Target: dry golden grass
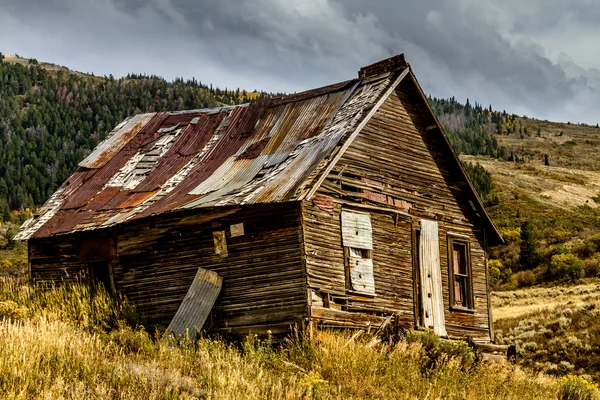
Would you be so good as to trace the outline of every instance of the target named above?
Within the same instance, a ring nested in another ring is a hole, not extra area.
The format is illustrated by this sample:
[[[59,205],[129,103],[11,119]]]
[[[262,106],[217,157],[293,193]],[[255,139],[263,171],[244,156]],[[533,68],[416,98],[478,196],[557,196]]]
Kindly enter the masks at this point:
[[[491,173],[495,184],[502,192],[531,196],[543,207],[549,207],[570,210],[578,206],[587,205],[595,209],[597,205],[594,199],[600,192],[600,171],[583,170],[554,166],[544,166],[541,162],[521,164],[476,156],[461,156],[462,160],[480,163],[487,171]]]
[[[517,345],[518,363],[533,370],[558,376],[581,375],[591,382],[600,380],[600,329],[597,323],[600,313],[600,281],[591,281],[584,284],[567,287],[537,288],[495,293],[493,297],[496,338],[501,343]]]
[[[370,344],[370,335],[351,341],[349,334],[320,332],[317,341],[310,342],[292,338],[278,348],[252,338],[239,345],[204,337],[193,343],[185,340],[175,343],[154,337],[141,328],[132,326],[135,317],[127,303],[118,305],[101,293],[94,296],[83,285],[41,291],[5,278],[0,281],[0,388],[3,398],[160,399],[164,398],[275,399],[322,398],[343,399],[496,399],[531,399],[555,397],[558,390],[557,381],[545,375],[533,375],[507,363],[474,364],[465,343],[442,343],[432,334],[413,334],[396,345]]]
[[[553,309],[559,306],[572,306],[579,307],[600,300],[600,281],[596,280],[591,280],[583,284],[570,286],[557,286],[546,288],[530,288],[511,291],[506,291],[494,292],[492,296],[493,313],[494,321],[502,319],[522,317],[537,311]]]

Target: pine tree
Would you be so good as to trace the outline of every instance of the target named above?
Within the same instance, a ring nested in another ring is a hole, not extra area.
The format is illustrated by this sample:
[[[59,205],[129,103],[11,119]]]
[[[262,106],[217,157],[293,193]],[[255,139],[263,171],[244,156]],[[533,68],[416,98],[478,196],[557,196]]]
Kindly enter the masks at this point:
[[[540,262],[540,256],[538,250],[538,243],[535,237],[535,233],[534,229],[529,221],[524,221],[521,226],[521,232],[520,237],[521,241],[520,248],[519,263],[522,270],[530,270],[538,266]]]

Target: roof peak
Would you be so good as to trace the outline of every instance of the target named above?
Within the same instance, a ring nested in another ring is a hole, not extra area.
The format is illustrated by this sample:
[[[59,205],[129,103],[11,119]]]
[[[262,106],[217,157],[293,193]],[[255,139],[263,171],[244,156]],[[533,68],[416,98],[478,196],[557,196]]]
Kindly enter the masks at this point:
[[[358,77],[362,80],[369,77],[401,69],[408,67],[408,63],[406,61],[403,53],[366,66],[361,68],[358,73]]]

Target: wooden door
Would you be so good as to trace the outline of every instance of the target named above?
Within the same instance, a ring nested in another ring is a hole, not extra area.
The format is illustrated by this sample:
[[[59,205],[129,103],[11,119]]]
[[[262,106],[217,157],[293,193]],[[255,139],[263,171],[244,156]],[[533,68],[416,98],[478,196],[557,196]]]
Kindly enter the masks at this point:
[[[418,243],[419,259],[419,287],[422,316],[422,320],[425,327],[432,329],[440,336],[447,336],[445,325],[441,270],[440,263],[440,246],[438,232],[438,223],[435,221],[425,220],[421,220],[420,225],[420,231]]]

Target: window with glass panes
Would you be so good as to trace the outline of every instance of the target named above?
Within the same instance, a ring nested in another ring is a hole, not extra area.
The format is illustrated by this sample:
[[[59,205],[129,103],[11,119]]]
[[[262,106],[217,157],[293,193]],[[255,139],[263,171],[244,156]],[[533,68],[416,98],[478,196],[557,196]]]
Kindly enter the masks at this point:
[[[469,244],[467,241],[449,236],[448,240],[449,256],[449,260],[450,306],[455,309],[473,309],[472,281],[470,249]]]

